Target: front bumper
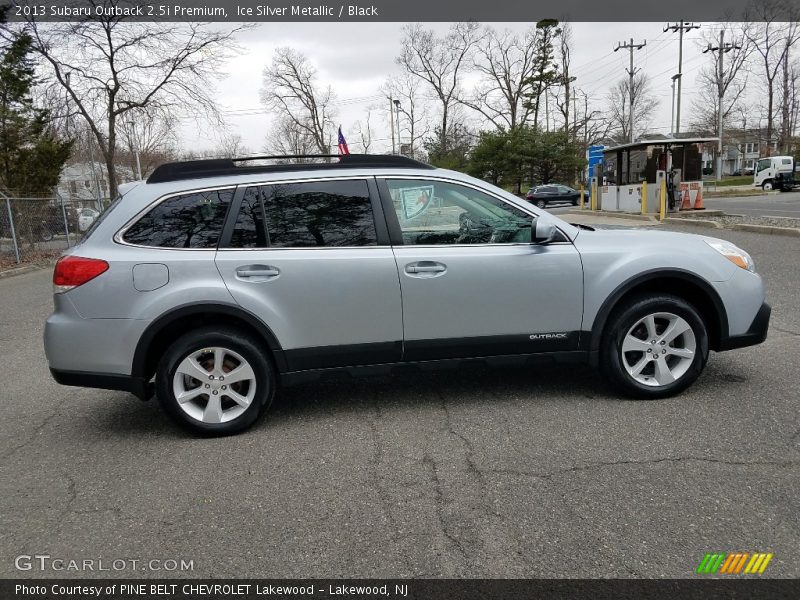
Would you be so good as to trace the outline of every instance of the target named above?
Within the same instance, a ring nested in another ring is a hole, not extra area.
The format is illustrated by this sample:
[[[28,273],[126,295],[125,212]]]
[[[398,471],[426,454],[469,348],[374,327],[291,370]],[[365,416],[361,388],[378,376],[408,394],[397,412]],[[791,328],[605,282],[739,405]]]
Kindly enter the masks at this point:
[[[723,351],[755,345],[762,343],[766,339],[768,331],[771,308],[769,304],[764,302],[752,322],[746,333],[738,335],[724,337],[720,341],[718,351]]]

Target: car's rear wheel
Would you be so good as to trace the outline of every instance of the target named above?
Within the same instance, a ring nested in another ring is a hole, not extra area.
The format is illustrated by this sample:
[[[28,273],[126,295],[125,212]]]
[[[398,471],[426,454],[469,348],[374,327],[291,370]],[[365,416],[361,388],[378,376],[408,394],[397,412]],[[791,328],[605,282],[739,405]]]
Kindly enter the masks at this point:
[[[541,209],[542,209],[546,208],[547,204],[547,202],[543,199],[539,199],[535,201],[536,206]]]
[[[709,349],[707,329],[700,314],[691,304],[676,296],[660,294],[655,296],[638,296],[627,301],[614,314],[609,323],[602,343],[601,362],[604,373],[614,387],[629,396],[641,399],[657,399],[677,394],[693,383],[702,372],[707,361]]]
[[[225,327],[206,327],[187,333],[172,344],[161,359],[156,376],[156,389],[159,402],[168,414],[181,425],[197,433],[208,435],[227,435],[239,432],[251,426],[268,407],[274,395],[276,384],[275,373],[267,354],[258,341],[242,331]]]

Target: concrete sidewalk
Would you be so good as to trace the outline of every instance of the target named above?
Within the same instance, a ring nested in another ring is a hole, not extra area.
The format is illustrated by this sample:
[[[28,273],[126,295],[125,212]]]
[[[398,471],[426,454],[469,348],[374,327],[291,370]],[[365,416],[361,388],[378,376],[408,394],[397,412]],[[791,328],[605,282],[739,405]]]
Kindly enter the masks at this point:
[[[572,210],[566,213],[558,215],[561,218],[570,223],[577,223],[590,226],[610,226],[633,227],[647,227],[661,225],[656,217],[630,214],[615,214],[613,215],[599,211],[579,210]]]

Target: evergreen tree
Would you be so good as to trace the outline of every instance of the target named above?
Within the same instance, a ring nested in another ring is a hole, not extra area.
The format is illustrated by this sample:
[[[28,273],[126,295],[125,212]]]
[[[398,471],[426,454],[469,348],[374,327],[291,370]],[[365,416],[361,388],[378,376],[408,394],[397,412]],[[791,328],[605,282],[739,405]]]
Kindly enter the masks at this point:
[[[51,126],[49,111],[35,107],[32,97],[32,90],[36,82],[34,63],[30,56],[32,40],[27,34],[21,33],[0,53],[0,185],[7,190],[29,194],[46,194],[57,184],[62,168],[70,154],[72,142],[59,139]]]

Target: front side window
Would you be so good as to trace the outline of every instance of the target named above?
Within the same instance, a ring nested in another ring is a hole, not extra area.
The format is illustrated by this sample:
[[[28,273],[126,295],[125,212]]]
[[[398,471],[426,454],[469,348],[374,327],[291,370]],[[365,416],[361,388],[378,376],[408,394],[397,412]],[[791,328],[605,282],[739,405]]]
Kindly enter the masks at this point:
[[[766,169],[770,167],[771,163],[771,159],[762,159],[758,161],[758,167],[757,169],[759,172]]]
[[[449,182],[426,180],[408,180],[390,179],[386,182],[399,221],[405,245],[433,245],[511,243],[530,243],[532,217],[521,210],[476,189]]]
[[[227,210],[233,196],[233,189],[195,192],[170,198],[160,203],[145,214],[125,232],[122,239],[127,243],[145,246],[167,248],[196,248],[201,249],[216,248],[221,232]]]
[[[266,216],[267,231],[266,236],[270,247],[278,248],[370,246],[378,244],[376,230],[367,182],[362,180],[329,181],[275,184],[263,187],[263,200]]]

